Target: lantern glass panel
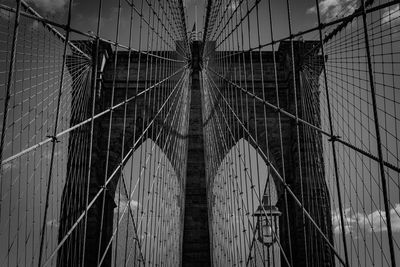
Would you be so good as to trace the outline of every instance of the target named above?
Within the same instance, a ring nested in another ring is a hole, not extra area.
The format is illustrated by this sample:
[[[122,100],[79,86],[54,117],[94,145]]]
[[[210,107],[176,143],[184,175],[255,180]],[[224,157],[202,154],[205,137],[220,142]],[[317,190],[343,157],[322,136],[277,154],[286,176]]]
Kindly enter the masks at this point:
[[[269,218],[268,218],[264,216],[260,216],[258,219],[259,223],[259,240],[263,243],[267,245],[269,245],[273,243],[273,238],[274,232],[273,234],[274,228],[273,230],[273,225],[271,225]]]

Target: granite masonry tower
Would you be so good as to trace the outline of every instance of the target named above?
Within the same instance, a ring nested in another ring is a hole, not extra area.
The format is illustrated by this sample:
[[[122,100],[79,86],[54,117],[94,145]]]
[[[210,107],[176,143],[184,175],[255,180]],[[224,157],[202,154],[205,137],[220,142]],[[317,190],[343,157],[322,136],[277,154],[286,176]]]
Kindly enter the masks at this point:
[[[191,45],[191,54],[187,63],[190,69],[188,101],[182,108],[188,116],[189,125],[187,133],[175,133],[180,137],[170,147],[182,147],[181,139],[188,142],[186,164],[183,169],[180,162],[171,162],[179,177],[186,177],[184,196],[180,199],[182,214],[182,225],[181,266],[212,266],[212,241],[210,225],[210,198],[207,194],[206,170],[204,142],[204,127],[207,123],[202,117],[205,98],[202,92],[201,74],[202,70],[203,43],[195,40]],[[332,232],[329,195],[324,179],[323,159],[320,135],[316,134],[300,141],[302,150],[313,146],[314,158],[303,159],[301,164],[311,166],[317,171],[313,173],[303,173],[303,185],[300,184],[296,140],[296,121],[286,117],[281,118],[283,146],[283,157],[280,156],[280,148],[278,128],[278,113],[274,109],[267,110],[269,146],[261,140],[258,145],[273,162],[279,172],[285,171],[287,184],[298,197],[302,186],[310,195],[304,204],[306,209],[312,207],[311,215],[324,233],[332,242]],[[74,255],[73,250],[86,245],[85,266],[95,266],[98,259],[98,245],[101,240],[100,253],[106,255],[102,266],[112,266],[110,248],[106,253],[107,245],[112,237],[114,209],[116,205],[114,200],[118,179],[113,179],[90,209],[88,215],[86,236],[77,234],[72,236],[58,254],[58,266],[78,265],[81,258],[66,260],[67,255]],[[283,214],[280,220],[280,237],[283,249],[287,255],[291,250],[294,266],[305,266],[304,237],[307,238],[308,250],[314,250],[313,259],[307,259],[315,266],[334,266],[332,253],[325,243],[311,231],[305,236],[301,209],[289,198],[287,212],[284,202],[284,188],[277,185],[278,201],[277,205]],[[139,73],[146,63],[146,57],[140,58],[139,53],[132,53],[128,59],[128,52],[114,53],[109,45],[103,44],[98,55],[93,55],[100,62],[97,76],[91,81],[98,83],[96,95],[97,110],[104,110],[109,106],[113,87],[115,91],[115,103],[123,101],[127,63],[129,59],[132,73]],[[281,108],[294,114],[293,83],[300,92],[302,88],[301,76],[303,65],[314,59],[312,71],[317,78],[321,71],[321,58],[317,56],[310,57],[310,52],[317,43],[310,41],[296,41],[293,46],[296,59],[296,76],[291,72],[290,42],[281,42],[276,55],[277,73]],[[105,131],[109,124],[108,118],[97,120],[94,126],[92,158],[93,162],[89,188],[89,201],[98,193],[104,181],[104,161],[108,152],[110,156],[109,171],[119,165],[121,157],[118,152],[123,146],[127,152],[130,144],[121,144],[124,112],[114,110],[110,151],[106,147],[107,141]],[[275,103],[273,55],[270,50],[260,52],[241,52],[237,54],[248,62],[252,62],[256,70],[252,81],[255,86],[255,95],[260,96],[264,93],[271,103]],[[85,208],[84,204],[68,205],[76,196],[75,185],[67,182],[64,191],[59,236],[59,241],[63,238],[78,214]],[[141,116],[127,117],[127,130],[125,141],[139,136],[153,118],[155,112],[142,101],[138,100],[136,104]],[[263,117],[264,105],[260,102],[254,110],[249,111],[249,119],[257,118],[257,124]],[[146,88],[146,77],[139,77],[139,93]],[[152,51],[153,54],[167,55],[172,59],[175,51]],[[259,126],[257,130],[249,125],[250,134],[266,135]],[[313,118],[315,126],[320,124],[318,107]],[[164,152],[169,158],[174,158],[175,149],[168,149]],[[223,56],[227,52],[214,51],[216,58]],[[234,139],[239,140],[247,137],[239,132]],[[116,74],[114,74],[114,59],[118,55]],[[105,198],[105,210],[102,216],[101,207]],[[160,123],[150,127],[169,127]],[[231,60],[232,68],[240,61]],[[178,82],[178,77],[172,77],[171,82]],[[285,222],[290,219],[290,232]],[[301,104],[301,94],[297,93],[298,100]],[[261,61],[264,66],[263,74],[260,67]],[[224,88],[225,83],[218,83],[219,87]],[[320,183],[310,182],[316,179],[320,179]],[[89,126],[80,131],[90,131]],[[132,110],[128,110],[128,114],[136,114]],[[300,137],[304,128],[300,125]],[[79,228],[79,233],[83,233],[83,227]],[[113,75],[117,76],[113,85]],[[281,167],[285,161],[286,169]],[[154,141],[158,138],[150,136]],[[311,229],[307,222],[306,228]],[[285,214],[290,214],[288,219]],[[88,157],[88,149],[85,156]]]

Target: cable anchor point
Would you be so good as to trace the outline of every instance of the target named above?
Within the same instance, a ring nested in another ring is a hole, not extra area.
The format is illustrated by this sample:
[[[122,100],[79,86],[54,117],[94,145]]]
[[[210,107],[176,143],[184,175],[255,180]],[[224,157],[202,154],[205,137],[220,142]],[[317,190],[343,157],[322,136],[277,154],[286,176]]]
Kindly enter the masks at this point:
[[[340,138],[341,140],[341,137],[337,135],[333,135],[327,140],[330,142],[334,142],[339,140]]]
[[[61,141],[60,142],[56,136],[48,135],[46,137],[51,139],[51,142],[56,143],[60,143]]]

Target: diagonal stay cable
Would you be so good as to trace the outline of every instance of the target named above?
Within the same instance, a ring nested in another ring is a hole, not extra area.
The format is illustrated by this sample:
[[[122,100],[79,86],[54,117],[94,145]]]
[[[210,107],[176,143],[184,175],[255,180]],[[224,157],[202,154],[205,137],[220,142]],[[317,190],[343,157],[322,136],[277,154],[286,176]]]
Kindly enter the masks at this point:
[[[64,135],[70,132],[87,124],[93,120],[103,116],[110,112],[110,111],[122,106],[126,103],[128,103],[134,100],[138,97],[153,89],[167,81],[179,73],[187,67],[187,65],[182,67],[174,73],[160,81],[150,86],[142,91],[136,95],[129,98],[125,101],[123,101],[97,114],[91,118],[85,120],[55,135],[56,138],[59,138]],[[6,159],[2,161],[1,165],[3,165],[29,152],[46,144],[52,140],[51,138],[47,138],[42,141],[13,155]]]
[[[115,235],[118,229],[116,229],[113,234],[112,237],[106,247],[105,252],[102,257],[100,261],[99,265],[101,265],[103,261],[109,246],[110,246],[114,235]],[[154,144],[152,146],[151,150],[152,152],[155,148],[155,144],[158,140],[161,135],[163,128],[158,133],[155,140]],[[176,94],[176,95],[173,100],[174,103],[178,97],[182,98],[183,94]],[[164,118],[164,123],[172,109],[173,105],[171,105],[171,106],[169,109],[165,119]],[[136,185],[129,196],[130,199],[136,189]],[[173,117],[173,122],[175,118],[175,116],[177,113],[178,109],[177,108],[174,112]],[[170,144],[170,142],[165,142],[163,149],[164,152],[165,150],[165,146],[168,144]],[[124,215],[128,206],[127,205],[124,209],[123,214]],[[147,158],[145,164],[146,165],[147,165],[149,158]],[[161,165],[159,162],[157,170],[157,173],[160,165]],[[122,215],[118,224],[119,225],[122,219]],[[180,99],[178,99],[178,102],[180,102]],[[141,177],[141,174],[138,176]],[[133,215],[131,215],[132,217],[133,220]],[[141,221],[137,222],[139,224],[140,222]],[[144,216],[143,214],[142,217]]]
[[[289,261],[287,256],[283,249],[282,245],[279,241],[279,236],[277,234],[273,229],[272,233],[277,240],[277,243],[281,251],[282,255],[288,266],[292,266]],[[220,136],[222,136],[223,144],[226,150],[227,148],[227,142],[224,137],[222,133],[221,124],[223,124],[219,121],[218,116],[216,117],[217,121],[217,127],[220,133]],[[235,139],[233,133],[232,135],[232,130],[229,126],[227,122],[221,107],[218,103],[218,107],[224,119],[224,121],[228,128],[232,138],[233,138],[235,142],[239,141]],[[253,228],[253,236],[256,229],[256,227],[254,227],[249,219],[248,219],[250,227]],[[259,195],[258,196],[256,191],[256,197],[260,204],[262,200]],[[245,202],[242,195],[241,196],[242,204],[245,204]],[[267,214],[267,212],[263,206],[261,206],[263,211]],[[209,84],[214,85],[209,81],[213,79],[207,79]],[[250,174],[247,173],[247,176],[250,180],[251,178]],[[242,158],[240,157],[242,163],[245,165]],[[257,245],[257,248],[260,254],[260,249]],[[236,173],[234,169],[231,170],[235,173]],[[241,120],[237,118],[236,118],[239,122]],[[226,103],[224,103],[228,106],[230,105]],[[235,194],[235,196],[238,200],[239,202],[239,200]],[[253,241],[252,243],[250,246],[253,246]],[[247,213],[248,213],[247,207],[246,209]],[[244,129],[245,127],[241,124]],[[247,171],[245,167],[246,173]],[[216,97],[215,95],[214,100]],[[233,113],[235,112],[230,112]],[[256,150],[259,151],[261,150]],[[252,191],[254,190],[253,188]],[[243,217],[242,220],[243,222]],[[254,236],[253,239],[254,241]]]
[[[336,250],[334,246],[325,235],[318,225],[314,220],[312,217],[304,207],[300,201],[296,196],[287,183],[285,183],[282,177],[279,172],[272,163],[269,158],[263,151],[259,150],[261,155],[266,159],[273,172],[276,176],[282,183],[283,187],[284,186],[295,202],[304,212],[304,213],[309,220],[314,226],[319,233],[327,243],[334,253],[339,261],[344,265],[345,265],[345,263],[339,254]],[[216,89],[222,97],[222,98],[226,103],[228,107],[234,115],[237,120],[245,131],[246,131],[252,142],[255,142],[254,138],[245,126],[231,106],[226,100],[224,96],[222,95],[214,81],[212,80]]]
[[[101,195],[105,188],[110,182],[117,173],[123,168],[127,161],[130,157],[141,139],[146,133],[148,130],[155,122],[157,117],[166,105],[167,102],[171,97],[174,93],[178,87],[184,76],[182,76],[175,86],[171,93],[170,93],[168,97],[149,123],[147,127],[143,131],[131,148],[127,153],[127,154],[110,175],[107,179],[103,188],[102,186],[92,199],[85,210],[81,214],[65,235],[63,239],[59,241],[59,243],[52,253],[48,258],[44,264],[44,266],[48,265],[53,257],[57,254],[57,252],[65,242],[72,233],[79,223],[85,216],[88,210],[93,206],[95,202]]]
[[[299,118],[298,117],[297,121],[302,124],[319,132],[324,135],[334,139],[335,141],[344,145],[378,162],[379,158],[368,152],[346,141],[342,140],[339,136],[333,135],[333,136],[329,133],[321,128],[303,119]],[[237,88],[241,90],[250,96],[261,102],[261,103],[290,118],[291,119],[296,120],[296,116],[282,108],[280,108],[268,101],[264,100],[260,97],[250,92],[239,85],[229,80],[225,77],[215,71],[211,68],[209,68],[209,71],[215,74],[220,77],[227,82]],[[400,173],[400,168],[384,160],[383,164],[387,167],[399,173]]]

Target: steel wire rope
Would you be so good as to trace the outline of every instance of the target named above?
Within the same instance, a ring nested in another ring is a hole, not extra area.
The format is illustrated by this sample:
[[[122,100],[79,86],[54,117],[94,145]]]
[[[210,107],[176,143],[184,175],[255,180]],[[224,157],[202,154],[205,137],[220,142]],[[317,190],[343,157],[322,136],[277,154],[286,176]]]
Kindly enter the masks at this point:
[[[289,192],[293,197],[296,201],[296,202],[304,211],[304,206],[303,208],[300,201],[299,201],[291,190],[289,190]],[[317,225],[312,219],[310,215],[305,211],[308,217],[319,231],[321,234],[322,232]],[[282,181],[282,177],[279,177],[279,173],[274,169],[273,169],[275,174],[278,176],[281,181]],[[332,245],[329,243],[328,243],[333,250],[334,250],[333,245]],[[241,127],[245,128],[245,126],[240,122]],[[339,255],[336,251],[336,256],[339,257]],[[239,122],[240,119],[236,117]],[[268,163],[272,166],[270,162]],[[262,152],[262,151],[260,153],[264,154]],[[260,198],[259,201],[261,201]],[[265,209],[264,212],[266,212]],[[339,260],[341,260],[340,257]],[[264,157],[265,159],[265,154]],[[286,187],[289,189],[287,186]],[[289,262],[288,264],[290,265]],[[215,84],[214,86],[216,86]],[[235,116],[237,116],[236,114]],[[285,183],[284,185],[286,185]]]
[[[138,187],[138,182],[140,181],[138,181],[135,186],[135,187],[131,192],[132,195],[133,193],[136,188],[137,185]],[[165,142],[163,150],[164,150],[166,145],[168,144],[169,146],[170,142]],[[168,111],[168,113],[172,110],[171,106]],[[160,133],[158,133],[157,138],[158,139],[160,135]],[[146,156],[146,163],[145,163],[147,166],[147,162],[148,160]],[[175,117],[175,115],[177,111],[177,110],[176,108],[174,115]],[[142,168],[141,173],[143,173],[143,169]],[[138,175],[141,177],[142,177],[142,174]],[[152,149],[154,149],[155,145],[154,147],[154,144]],[[165,122],[167,118],[166,116],[165,120]],[[141,218],[143,218],[143,213],[142,216]],[[177,94],[176,94],[177,96],[179,95]],[[157,141],[156,139],[155,141]],[[129,256],[128,257],[129,259]]]
[[[307,34],[318,30],[319,26],[314,26],[302,31],[300,31],[294,34],[291,35],[293,36],[288,36],[278,39],[276,39],[273,43],[272,41],[267,43],[262,44],[262,45],[257,47],[249,48],[249,52],[254,50],[263,48],[280,43],[280,42],[288,40],[292,37],[293,40],[296,37],[300,37]],[[342,18],[337,19],[327,22],[323,23],[320,25],[321,29],[324,29],[332,25],[334,25],[344,21],[351,18],[358,17],[362,16],[362,12],[357,12]],[[392,0],[394,1],[387,2],[368,9],[366,9],[366,13],[369,14],[375,11],[386,8],[396,5],[398,0]],[[237,54],[241,54],[243,52],[237,52]]]
[[[286,259],[286,261],[290,266],[290,264],[287,259],[286,255],[284,255],[283,254],[285,261]],[[242,198],[242,205],[243,205],[245,201],[243,200],[243,196]],[[281,248],[281,252],[284,254],[284,250],[283,252],[282,247],[279,248]],[[249,258],[251,258],[250,255],[251,255],[251,251],[250,250]],[[239,157],[241,160],[240,155],[240,150],[239,153]],[[243,163],[245,167],[245,163],[243,161]],[[259,199],[260,203],[261,203],[260,197]],[[243,192],[242,188],[240,191]],[[275,233],[273,234],[277,237]],[[223,138],[224,141],[226,139]],[[235,166],[237,166],[236,163]],[[241,174],[241,172],[238,173]],[[266,212],[265,209],[264,212]],[[226,124],[226,119],[225,122]],[[216,124],[219,125],[221,124]],[[242,186],[242,181],[241,184]],[[279,242],[278,244],[280,245]],[[224,142],[225,145],[225,141]],[[250,220],[249,221],[250,223]],[[254,232],[253,233],[254,235]],[[254,238],[253,239],[254,241]]]
[[[261,48],[260,50],[259,48],[259,58],[260,66],[261,78],[261,82],[262,98],[265,102],[265,91],[264,72]],[[265,146],[266,151],[269,151],[268,130],[267,117],[267,113],[266,108],[263,104],[263,115],[264,119],[263,122],[264,126],[265,136],[266,148]],[[257,4],[256,6],[257,36],[257,41],[260,46],[261,40],[260,33],[259,12],[259,8]],[[268,177],[266,182],[266,186],[269,186],[269,196],[271,196],[271,188],[268,183],[270,180],[270,175],[268,171]],[[272,261],[274,265],[275,263],[275,253],[272,253]],[[269,254],[269,249],[268,247],[267,255],[268,259],[270,257]],[[274,66],[274,72],[276,71]],[[265,251],[262,252],[265,254]],[[263,192],[264,196],[265,192]],[[267,3],[270,4],[270,2]],[[269,264],[269,259],[268,262]]]
[[[284,254],[284,257],[287,263],[290,265],[288,261],[286,256]],[[227,124],[225,116],[224,117],[223,115],[225,124]],[[245,202],[243,198],[242,196],[242,203],[246,203]],[[261,204],[261,200],[258,196],[258,200],[260,201]],[[225,138],[223,138],[224,142],[225,145]],[[241,152],[237,149],[235,149],[235,151],[238,150],[239,152],[239,153]],[[281,247],[282,253],[284,253],[284,252]],[[217,123],[217,125],[222,125],[219,123]],[[236,141],[233,136],[232,136],[233,140],[235,140]],[[239,174],[241,174],[241,171],[239,171]],[[240,158],[240,157],[239,155],[239,159],[244,160]],[[220,129],[220,127],[216,127],[219,129]],[[250,177],[248,174],[247,176],[250,178]],[[244,166],[245,166],[245,164],[243,161]],[[237,164],[234,165],[237,167]],[[243,192],[242,188],[241,191],[242,192]],[[242,127],[244,127],[243,124]],[[221,135],[222,137],[224,136],[222,135]],[[266,212],[265,209],[264,212]],[[221,108],[220,105],[219,107]],[[232,133],[230,134],[232,135]],[[242,185],[242,182],[241,183]],[[249,221],[250,223],[250,220]]]
[[[158,22],[159,21],[162,25],[165,30],[166,30],[169,35],[169,37],[173,39],[173,37],[170,31],[168,31],[168,30],[164,24],[157,15]],[[132,9],[136,11],[136,8],[133,1],[131,3],[129,0],[125,0],[128,4],[129,5],[130,5]],[[149,4],[148,0],[146,0],[146,2],[151,9],[154,15],[155,15],[159,14],[153,9],[153,5],[151,4]],[[169,23],[171,27],[172,25],[168,17],[166,18]],[[160,0],[158,0],[159,6],[162,6]],[[140,17],[142,14],[142,12],[141,11],[139,15],[138,11],[137,13]],[[158,36],[163,40],[165,39],[161,36]],[[162,8],[164,15],[165,11],[164,8]],[[177,45],[181,48],[183,47],[179,44]],[[174,33],[176,34],[175,30]],[[174,28],[173,28],[174,30],[176,29]],[[170,48],[172,48],[171,46]]]
[[[304,212],[307,217],[327,243],[335,254],[339,261],[343,264],[344,264],[344,262],[340,257],[339,253],[335,250],[333,245],[332,245],[319,227],[314,220],[313,220],[311,215],[305,209],[301,203],[287,184],[283,182],[283,178],[280,175],[280,174],[272,164],[267,156],[266,156],[264,152],[260,150],[260,154],[266,159],[267,159],[268,163],[276,177],[279,178],[284,186],[292,197],[296,204],[300,206],[300,208],[305,211]],[[239,123],[244,130],[247,131],[247,130],[244,125],[238,117],[237,115],[228,104],[227,104],[230,108]],[[254,141],[252,135],[249,135],[250,138],[253,143]],[[217,90],[219,93],[217,85],[214,84],[214,86]],[[222,96],[225,102],[226,101],[224,97]]]
[[[102,195],[102,199],[100,221],[100,226],[98,242],[97,255],[97,264],[99,267],[100,261],[100,257],[102,249],[103,230],[104,224],[104,218],[106,197],[106,193],[108,189],[106,186],[106,182],[108,175],[108,171],[110,159],[111,136],[112,128],[113,116],[114,110],[112,109],[109,114],[109,118],[107,140],[105,160],[105,165],[103,185],[100,185],[100,187],[104,188],[104,192]],[[113,69],[112,82],[110,106],[114,105],[115,92],[117,71],[118,57],[118,47],[116,46],[114,47],[113,64]],[[121,10],[121,0],[118,0],[118,6],[116,26],[115,41],[116,45],[119,41],[120,22]]]
[[[92,118],[87,119],[58,133],[55,138],[59,138],[75,129],[79,128],[95,119],[99,118],[115,109],[121,107],[126,102],[122,101],[98,113]],[[14,159],[19,157],[33,150],[46,144],[53,139],[49,138],[44,139],[36,144],[17,153],[2,161],[2,165],[9,162]],[[181,68],[162,80],[138,93],[138,94],[131,97],[127,100],[128,103],[143,95],[147,92],[155,88],[159,85],[167,81],[176,75],[183,70],[183,67]]]
[[[133,149],[138,145],[139,141],[148,130],[154,122],[156,118],[153,118],[149,123],[149,124],[143,131],[143,132],[135,142],[132,148],[128,151],[121,164],[118,164],[114,171],[110,174],[105,183],[105,186],[107,186],[117,173],[126,163],[128,159],[131,155],[133,153]],[[44,264],[45,265],[47,265],[51,259],[51,258],[55,256],[55,254],[59,248],[63,245],[66,240],[71,234],[85,215],[87,213],[86,210],[84,211],[83,211],[75,222],[70,228],[62,240],[60,240],[58,245],[50,256]],[[104,190],[105,190],[104,187],[101,187],[92,199],[87,206],[87,211],[88,210],[93,206],[95,201],[99,198]],[[160,111],[158,111],[155,115],[155,117],[157,117]],[[165,106],[165,101],[161,109],[162,110]],[[176,85],[172,93],[177,89]],[[171,97],[170,93],[166,101]]]
[[[293,86],[293,94],[295,114],[296,134],[296,141],[298,162],[297,163],[299,167],[298,171],[300,180],[300,201],[304,204],[304,194],[303,175],[302,160],[300,140],[300,133],[298,121],[299,114],[297,90],[296,82],[297,76],[296,78],[295,59],[293,39],[290,37],[290,51],[291,63]],[[302,211],[302,218],[304,242],[305,254],[305,261],[307,265],[309,265],[308,258],[308,252],[306,235],[305,224],[305,220],[304,211]],[[292,24],[291,9],[289,0],[286,1],[286,6],[288,22],[289,35],[292,36]],[[273,29],[271,25],[271,34],[272,36]],[[318,218],[320,217],[320,214],[317,214]],[[319,249],[316,249],[318,254]],[[269,2],[269,9],[270,7],[270,0]],[[325,254],[322,255],[324,258]],[[319,257],[319,255],[316,256]]]
[[[225,122],[226,122],[226,121],[225,120]],[[239,171],[239,173],[240,173],[240,172]]]
[[[116,228],[112,236],[112,237],[108,243],[107,246],[108,247],[110,246],[113,238],[118,232],[118,228]],[[123,213],[124,215],[129,206],[129,211],[131,211],[131,209],[128,204],[124,209]],[[148,159],[147,155],[146,158],[145,164],[146,166],[149,161],[151,162],[150,157],[151,159],[151,155]],[[100,265],[101,265],[103,261],[106,254],[107,253],[103,253],[103,255],[100,261]],[[155,143],[152,145],[151,151],[154,151],[155,149]],[[156,138],[155,142],[159,139],[160,133],[158,133],[156,137]],[[118,221],[117,227],[121,222],[122,220],[122,215],[121,217]],[[157,167],[157,173],[160,165],[161,164],[158,164]],[[178,109],[176,109],[174,115],[174,117],[176,113]],[[148,195],[147,199],[149,200],[150,198]],[[170,108],[168,112],[172,111],[171,110],[171,108]],[[142,220],[143,216],[143,214],[141,217]],[[154,182],[154,180],[152,184],[153,186]],[[179,95],[177,94],[176,94],[177,96]],[[148,153],[149,155],[151,154],[149,153]],[[180,97],[182,96],[181,94]],[[164,155],[163,158],[165,155],[164,153]],[[144,174],[143,177],[145,176]],[[134,192],[133,190],[132,193]],[[174,99],[173,101],[175,101]],[[168,144],[170,144],[169,142]],[[146,213],[148,213],[147,211]]]
[[[53,134],[51,137],[52,146],[51,151],[51,155],[49,171],[49,176],[48,180],[47,185],[44,215],[43,216],[43,221],[41,229],[41,233],[39,255],[38,266],[41,266],[44,241],[45,232],[46,228],[47,213],[49,202],[48,204],[49,198],[49,188],[51,184],[55,148],[57,140],[56,136],[57,132],[58,121],[60,105],[61,95],[63,86],[63,82],[65,69],[67,46],[69,39],[70,32],[69,27],[71,23],[72,4],[72,0],[69,0],[68,15],[67,29],[64,46],[63,51],[63,60],[61,73],[60,78],[60,83],[58,96],[57,101],[57,105],[55,117],[54,128]]]
[[[319,132],[325,136],[336,139],[334,141],[351,148],[356,151],[376,161],[378,161],[377,157],[362,149],[346,141],[342,140],[336,135],[331,136],[328,132],[304,120],[305,119],[298,118],[298,122]],[[259,101],[264,105],[275,110],[276,112],[280,113],[293,120],[295,120],[295,116],[289,112],[282,108],[278,108],[277,106],[266,100],[262,100],[259,96],[255,96],[250,92],[245,89],[239,85],[227,79],[213,69],[212,68],[208,68],[210,72],[211,72],[222,78],[222,79],[231,84],[235,87],[246,93],[253,97]],[[384,165],[389,168],[397,172],[400,172],[400,168],[388,162],[384,161]]]

